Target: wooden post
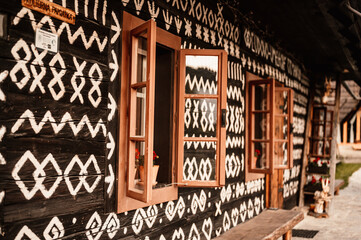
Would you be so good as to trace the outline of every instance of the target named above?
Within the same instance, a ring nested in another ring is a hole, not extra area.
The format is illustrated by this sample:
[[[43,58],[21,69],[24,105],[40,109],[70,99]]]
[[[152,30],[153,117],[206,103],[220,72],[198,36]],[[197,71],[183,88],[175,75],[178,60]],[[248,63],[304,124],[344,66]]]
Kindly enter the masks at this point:
[[[361,125],[361,121],[360,117],[361,111],[359,110],[358,109],[356,116],[356,141],[355,141],[356,143],[360,142],[360,134],[361,128],[360,130]]]
[[[292,238],[292,229],[288,231],[283,235],[283,240],[291,240]]]
[[[337,132],[337,127],[339,123],[339,110],[340,104],[341,84],[340,75],[339,75],[336,81],[336,94],[334,114],[333,125],[332,135],[331,148],[330,169],[330,192],[332,200],[331,201],[329,205],[329,210],[328,212],[330,216],[332,213],[333,201],[335,185],[336,162],[337,138],[338,130]]]
[[[345,121],[343,125],[343,141],[342,141],[345,145],[347,142],[347,134],[348,136],[347,129],[347,121]],[[337,92],[337,89],[336,90]]]
[[[306,173],[306,169],[308,162],[308,155],[310,148],[310,143],[309,145],[310,140],[311,130],[312,110],[315,88],[313,84],[310,87],[311,90],[307,108],[307,117],[305,131],[304,136],[303,157],[302,163],[301,178],[299,196],[299,206],[302,207],[304,206],[304,192],[303,188],[306,183],[306,178],[307,180]]]

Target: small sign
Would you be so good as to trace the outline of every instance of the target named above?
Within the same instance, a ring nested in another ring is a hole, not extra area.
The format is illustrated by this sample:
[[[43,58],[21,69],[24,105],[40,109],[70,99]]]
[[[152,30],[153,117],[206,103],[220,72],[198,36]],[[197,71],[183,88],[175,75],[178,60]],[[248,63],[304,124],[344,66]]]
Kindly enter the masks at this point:
[[[52,2],[50,2],[46,0],[22,0],[22,6],[26,7],[30,9],[34,10],[58,19],[71,24],[75,24],[75,21],[76,15],[74,11],[70,9],[65,8],[59,5]]]
[[[41,29],[37,29],[36,32],[35,41],[35,45],[36,47],[41,49],[51,51],[49,52],[57,53],[58,51],[59,46],[58,35],[51,32],[46,31]]]

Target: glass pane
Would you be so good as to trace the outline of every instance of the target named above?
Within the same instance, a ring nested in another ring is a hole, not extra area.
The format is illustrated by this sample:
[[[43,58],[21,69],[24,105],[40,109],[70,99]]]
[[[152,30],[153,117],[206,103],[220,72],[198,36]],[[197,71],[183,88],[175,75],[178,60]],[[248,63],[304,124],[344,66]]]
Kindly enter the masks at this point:
[[[331,141],[325,141],[325,155],[330,155],[331,147]]]
[[[276,90],[275,93],[275,114],[287,114],[288,112],[288,91],[284,91]]]
[[[253,85],[254,105],[255,103],[253,111],[254,110],[269,110],[269,102],[270,102],[268,98],[269,98],[270,86],[267,84],[261,84],[259,85]]]
[[[275,142],[274,145],[274,162],[275,166],[286,166],[288,162],[288,150],[287,152],[288,143],[284,142]]]
[[[144,183],[144,165],[145,147],[145,143],[143,142],[138,141],[136,142],[131,142],[131,145],[135,146],[134,147],[134,153],[130,153],[130,157],[129,161],[133,161],[134,165],[134,169],[130,169],[130,178],[134,180],[132,182],[132,180],[127,184],[129,184],[128,188],[134,191],[134,190],[140,193],[142,193],[144,188],[143,189]],[[129,166],[131,165],[133,164],[129,164]]]
[[[184,145],[183,176],[183,180],[196,181],[194,180],[209,181],[216,180],[216,142],[194,141],[185,141]]]
[[[217,99],[196,99],[186,98],[185,101],[184,126],[184,135],[190,137],[216,137],[217,125]]]
[[[332,137],[332,125],[330,124],[329,123],[326,127],[326,138],[328,138]]]
[[[326,121],[327,121],[331,122],[332,120],[333,115],[333,111],[327,111]]]
[[[314,110],[314,114],[313,119],[317,121],[324,121],[325,119],[325,109],[321,108],[322,109],[318,108],[315,108]]]
[[[313,151],[312,151],[314,155],[323,155],[323,141],[319,141],[315,140],[313,142]]]
[[[143,88],[139,88],[137,89],[136,98],[136,133],[135,131],[136,136],[145,136],[145,127],[146,107],[146,89],[144,86]]]
[[[287,117],[279,116],[275,116],[275,132],[274,132],[276,140],[277,139],[287,139],[288,127],[288,119]]]
[[[137,58],[137,83],[141,82],[145,82],[147,79],[147,75],[146,77],[147,71],[147,39],[143,37],[138,37],[138,41]]]
[[[213,94],[213,95],[217,94],[217,84],[218,78],[217,80],[218,70],[218,56],[200,56],[186,55],[186,68],[185,91],[186,94]]]
[[[266,139],[270,139],[269,133],[270,115],[269,113],[253,113],[253,123],[252,123],[254,131],[254,139],[261,139],[265,140]]]
[[[312,136],[315,137],[324,137],[324,125],[317,125],[315,124],[313,129],[313,133]]]
[[[254,142],[252,143],[253,147],[253,161],[252,168],[261,169],[268,169],[270,168],[268,156],[269,156],[269,143],[263,142]]]

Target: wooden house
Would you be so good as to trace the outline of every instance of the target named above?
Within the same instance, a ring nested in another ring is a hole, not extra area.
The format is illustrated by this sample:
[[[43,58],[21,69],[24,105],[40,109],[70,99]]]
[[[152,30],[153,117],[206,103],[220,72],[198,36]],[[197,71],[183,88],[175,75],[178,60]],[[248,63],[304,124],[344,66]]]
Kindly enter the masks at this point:
[[[266,18],[270,13],[263,13],[260,1],[245,4],[234,1],[176,0],[10,0],[0,4],[0,239],[90,239],[211,239],[255,217],[267,208],[280,208],[291,209],[299,204],[302,172],[305,166],[307,129],[311,91],[317,82],[323,84],[325,73],[336,75],[341,70],[324,68],[315,71],[317,60],[322,61],[328,57],[317,52],[316,60],[307,55],[307,45],[299,37],[284,44],[286,29],[294,27],[282,20],[282,13],[269,19],[269,24],[257,23],[250,9]],[[293,17],[285,9],[294,3],[274,3],[264,1],[264,10],[284,10],[284,16]],[[273,35],[264,29],[268,26],[281,26]],[[290,46],[304,50],[305,55],[300,55]],[[309,6],[305,3],[300,14],[305,14]],[[323,9],[318,6],[313,10],[318,13]],[[321,27],[325,23],[315,17]],[[328,60],[327,67],[337,60]],[[319,38],[324,37],[328,33],[321,32]],[[359,72],[350,68],[352,75]]]

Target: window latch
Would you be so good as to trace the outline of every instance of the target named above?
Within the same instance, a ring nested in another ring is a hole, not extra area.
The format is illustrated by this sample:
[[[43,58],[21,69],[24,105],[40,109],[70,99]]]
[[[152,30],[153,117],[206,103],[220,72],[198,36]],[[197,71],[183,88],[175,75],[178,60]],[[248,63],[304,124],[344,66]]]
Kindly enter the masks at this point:
[[[227,110],[225,109],[221,109],[222,116],[221,119],[221,128],[227,127],[226,126],[226,116]]]

